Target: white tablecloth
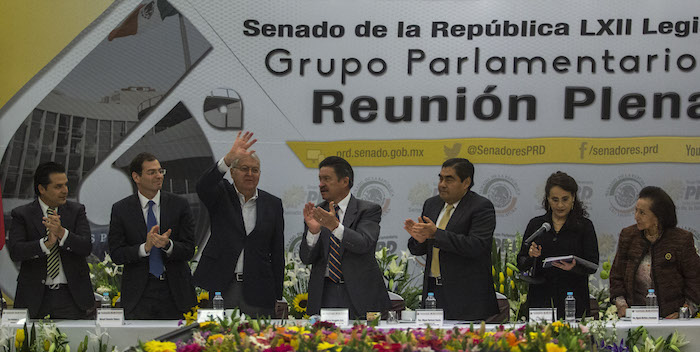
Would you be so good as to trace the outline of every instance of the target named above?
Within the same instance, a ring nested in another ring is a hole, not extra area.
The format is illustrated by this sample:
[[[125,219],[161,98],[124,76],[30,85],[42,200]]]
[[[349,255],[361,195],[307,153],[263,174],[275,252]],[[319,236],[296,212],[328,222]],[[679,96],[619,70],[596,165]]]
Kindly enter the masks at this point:
[[[109,343],[112,346],[116,345],[120,352],[129,347],[136,345],[139,340],[144,342],[172,331],[178,328],[178,321],[127,321],[125,326],[105,328],[110,336]],[[700,352],[700,319],[690,320],[663,320],[656,324],[644,324],[652,336],[657,337],[661,336],[665,337],[676,331],[684,335],[691,343],[683,349],[683,352]],[[67,334],[72,349],[74,351],[89,331],[95,333],[95,321],[58,321],[56,325]],[[628,330],[638,325],[625,321],[618,321],[616,327],[618,334],[618,338],[626,338]],[[387,324],[383,320],[379,327],[383,329],[400,328],[417,328],[415,324],[407,323]],[[446,321],[443,328],[449,329],[455,326],[469,326],[460,322],[454,321]],[[495,329],[499,324],[487,324],[487,329]],[[92,343],[87,350],[92,351]],[[502,324],[507,327],[513,326],[509,324]],[[480,326],[476,322],[475,327]]]

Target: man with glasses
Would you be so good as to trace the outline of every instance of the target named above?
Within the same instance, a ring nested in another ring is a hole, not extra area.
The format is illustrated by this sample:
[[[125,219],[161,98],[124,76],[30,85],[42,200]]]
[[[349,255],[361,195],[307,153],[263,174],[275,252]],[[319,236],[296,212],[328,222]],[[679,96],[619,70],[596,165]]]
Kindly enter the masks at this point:
[[[282,298],[284,267],[284,224],[282,203],[279,198],[257,188],[261,173],[260,160],[253,150],[248,150],[257,140],[252,138],[252,132],[239,133],[231,149],[226,155],[202,175],[197,184],[198,195],[210,214],[211,226],[211,233],[194,275],[194,284],[211,292],[222,292],[226,308],[239,308],[242,312],[252,316],[273,316],[276,300]],[[233,181],[233,185],[223,178],[229,169]]]
[[[194,222],[188,201],[182,197],[161,190],[166,172],[154,155],[147,153],[140,153],[130,163],[131,176],[137,188],[137,192],[115,203],[112,209],[108,240],[111,257],[116,264],[125,264],[121,290],[121,302],[125,312],[126,319],[182,319],[182,314],[188,312],[196,303],[196,296],[191,280],[191,274],[188,262],[194,255]]]

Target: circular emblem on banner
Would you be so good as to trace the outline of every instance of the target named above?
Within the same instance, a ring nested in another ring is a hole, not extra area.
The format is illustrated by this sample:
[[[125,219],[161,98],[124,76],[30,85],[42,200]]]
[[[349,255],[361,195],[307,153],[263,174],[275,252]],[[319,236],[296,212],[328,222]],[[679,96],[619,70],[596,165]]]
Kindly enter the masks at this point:
[[[389,182],[380,178],[367,178],[360,182],[358,186],[356,196],[360,199],[375,203],[381,206],[383,215],[389,212],[389,206],[394,193]]]
[[[303,186],[297,185],[293,185],[285,191],[282,197],[282,201],[285,209],[291,209],[296,208],[304,204],[304,200],[306,196],[306,193]]]
[[[606,193],[610,203],[610,209],[619,216],[625,216],[633,214],[638,194],[644,186],[644,182],[639,176],[633,175],[622,175],[613,180]]]
[[[499,175],[495,175],[487,179],[481,189],[481,194],[487,197],[494,205],[495,211],[498,216],[507,216],[515,211],[518,198],[520,194],[519,188],[516,182],[511,177]]]
[[[428,183],[418,183],[409,190],[408,199],[409,202],[412,207],[422,207],[423,203],[429,198],[433,195],[435,187]]]

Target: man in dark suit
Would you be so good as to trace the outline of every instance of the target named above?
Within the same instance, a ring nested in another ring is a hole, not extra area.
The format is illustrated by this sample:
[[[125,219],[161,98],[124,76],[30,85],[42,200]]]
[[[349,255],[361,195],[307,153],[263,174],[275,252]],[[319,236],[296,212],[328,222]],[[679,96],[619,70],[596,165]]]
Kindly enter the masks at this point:
[[[390,309],[391,305],[382,274],[375,258],[375,252],[380,230],[381,210],[379,205],[367,201],[356,199],[350,192],[354,177],[352,168],[347,161],[339,157],[332,156],[323,160],[319,165],[319,189],[324,202],[316,206],[312,203],[307,203],[303,211],[305,224],[305,228],[300,247],[300,257],[303,263],[312,265],[309,285],[308,314],[318,314],[321,308],[349,308],[350,318],[365,318],[367,312],[379,312]]]
[[[405,229],[412,236],[408,241],[409,251],[415,255],[427,255],[423,286],[423,298],[427,297],[427,292],[433,292],[437,301],[437,307],[443,309],[447,320],[483,320],[499,312],[491,272],[491,253],[493,234],[495,227],[495,213],[493,205],[489,200],[471,191],[473,183],[474,167],[467,159],[453,158],[444,162],[439,177],[438,190],[440,194],[425,201],[421,217],[416,222],[410,219],[405,220]]]
[[[111,257],[116,264],[124,264],[121,299],[126,319],[179,319],[197,303],[188,262],[194,254],[194,220],[187,200],[181,197],[161,190],[166,170],[162,168],[156,157],[148,153],[139,153],[130,164],[130,171],[137,188],[137,192],[115,203],[112,208],[108,240]]]
[[[52,319],[85,319],[88,311],[94,308],[95,301],[89,276],[89,270],[86,260],[92,249],[90,229],[83,204],[67,201],[68,189],[68,180],[63,166],[53,162],[39,164],[34,175],[34,188],[37,199],[30,203],[13,209],[11,213],[12,219],[8,242],[8,247],[12,260],[22,262],[18,278],[15,303],[15,308],[28,308],[31,319],[38,319],[50,315]]]
[[[211,225],[211,233],[194,275],[194,284],[211,292],[222,292],[226,308],[239,308],[243,313],[253,316],[273,316],[276,301],[282,298],[284,271],[284,223],[282,203],[279,198],[257,188],[261,172],[259,159],[252,150],[248,150],[257,140],[251,140],[253,133],[247,132],[242,136],[239,132],[231,150],[202,176],[197,184],[198,195],[207,208],[210,215]],[[233,185],[222,177],[230,170]]]

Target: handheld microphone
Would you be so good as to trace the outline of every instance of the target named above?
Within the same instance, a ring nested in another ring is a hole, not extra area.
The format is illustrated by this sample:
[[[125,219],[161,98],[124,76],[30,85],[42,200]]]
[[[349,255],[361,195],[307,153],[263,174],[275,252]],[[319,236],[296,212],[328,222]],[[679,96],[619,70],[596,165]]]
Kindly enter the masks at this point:
[[[541,227],[536,231],[525,241],[526,245],[526,247],[529,247],[532,242],[533,241],[543,233],[550,230],[551,228],[551,224],[544,222]]]

